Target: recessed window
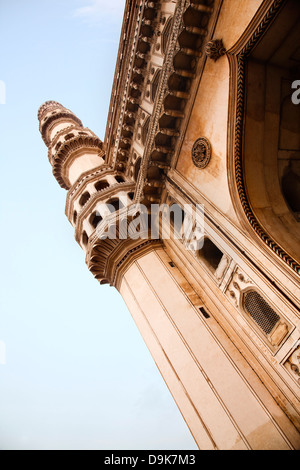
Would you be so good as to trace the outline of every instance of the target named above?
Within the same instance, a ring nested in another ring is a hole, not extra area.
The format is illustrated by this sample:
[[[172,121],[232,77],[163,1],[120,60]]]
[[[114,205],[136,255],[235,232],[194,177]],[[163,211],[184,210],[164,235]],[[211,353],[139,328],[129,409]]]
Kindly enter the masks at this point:
[[[77,211],[74,211],[73,216],[73,222],[76,223],[77,217]]]
[[[198,249],[197,255],[201,261],[203,261],[212,273],[213,272],[217,269],[221,260],[223,256],[223,253],[209,238],[205,237],[203,246],[199,251]]]
[[[84,206],[88,200],[89,200],[90,196],[89,192],[85,191],[87,192],[84,192],[81,196],[79,200],[79,204],[82,206]]]
[[[129,199],[133,200],[134,198],[134,192],[132,192],[128,193],[128,195]]]

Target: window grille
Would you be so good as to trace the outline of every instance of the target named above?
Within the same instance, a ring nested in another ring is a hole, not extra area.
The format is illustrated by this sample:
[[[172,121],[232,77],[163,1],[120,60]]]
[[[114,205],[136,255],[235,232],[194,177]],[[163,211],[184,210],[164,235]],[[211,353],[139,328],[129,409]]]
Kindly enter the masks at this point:
[[[273,329],[277,323],[280,319],[280,317],[261,296],[258,292],[254,291],[248,291],[244,296],[244,307],[246,311],[253,319],[263,331],[265,334],[269,334]]]

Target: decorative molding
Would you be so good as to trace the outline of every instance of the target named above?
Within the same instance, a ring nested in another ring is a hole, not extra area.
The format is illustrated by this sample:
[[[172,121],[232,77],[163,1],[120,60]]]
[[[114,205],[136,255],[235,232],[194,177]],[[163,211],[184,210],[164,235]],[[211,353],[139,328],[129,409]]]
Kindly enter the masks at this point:
[[[192,160],[195,166],[198,168],[202,169],[206,167],[210,161],[211,157],[211,145],[209,141],[204,137],[199,137],[194,143],[191,152]]]
[[[75,151],[82,149],[86,150],[91,149],[98,152],[98,156],[103,158],[105,154],[102,141],[97,137],[93,135],[83,136],[79,135],[65,142],[64,142],[57,152],[53,158],[53,173],[61,187],[65,189],[69,189],[71,185],[69,181],[66,181],[63,175],[63,166],[66,162],[66,160],[70,158]]]

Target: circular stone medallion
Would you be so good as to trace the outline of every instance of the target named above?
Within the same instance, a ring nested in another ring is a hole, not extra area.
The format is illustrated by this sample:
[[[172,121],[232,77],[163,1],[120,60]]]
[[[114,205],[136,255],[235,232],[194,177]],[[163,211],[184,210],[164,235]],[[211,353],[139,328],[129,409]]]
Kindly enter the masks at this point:
[[[193,162],[196,167],[201,169],[205,168],[208,164],[210,160],[211,156],[211,147],[210,142],[204,137],[202,137],[197,139],[194,143],[191,151],[192,159]]]

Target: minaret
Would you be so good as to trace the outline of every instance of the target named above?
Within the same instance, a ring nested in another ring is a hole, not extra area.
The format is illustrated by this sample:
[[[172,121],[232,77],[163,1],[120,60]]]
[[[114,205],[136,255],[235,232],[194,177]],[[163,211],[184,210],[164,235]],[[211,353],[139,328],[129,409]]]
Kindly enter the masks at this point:
[[[54,101],[48,101],[39,108],[38,116],[41,135],[48,149],[48,155],[54,175],[61,187],[67,190],[66,214],[75,230],[75,238],[86,253],[86,264],[99,283],[108,283],[119,290],[194,438],[200,449],[243,450],[249,449],[276,450],[296,448],[298,436],[291,422],[268,390],[275,384],[264,384],[211,313],[213,306],[201,298],[198,290],[187,281],[186,271],[179,269],[167,253],[160,238],[126,236],[126,230],[131,222],[130,216],[123,224],[123,218],[134,206],[134,199],[137,182],[120,171],[120,166],[113,167],[107,162],[103,144],[93,132],[83,126],[81,122],[71,111]],[[116,224],[116,236],[112,238],[104,235]],[[147,228],[143,228],[141,218],[141,234],[147,235]]]
[[[118,169],[114,169],[107,163],[102,141],[88,128],[84,128],[81,122],[74,113],[55,101],[47,101],[38,110],[39,128],[43,139],[48,149],[48,157],[53,169],[53,174],[62,188],[67,189],[66,215],[75,229],[75,238],[86,253],[86,261],[89,268],[94,275],[102,284],[107,283],[117,286],[120,279],[120,268],[126,265],[129,251],[134,251],[135,255],[140,249],[147,250],[150,246],[160,244],[157,240],[146,240],[127,238],[127,226],[118,222],[120,217],[126,215],[129,207],[133,205],[133,199],[135,188],[135,182],[128,180]],[[105,238],[103,234],[115,227],[118,233],[116,237]],[[125,230],[125,234],[119,234],[120,230]]]

